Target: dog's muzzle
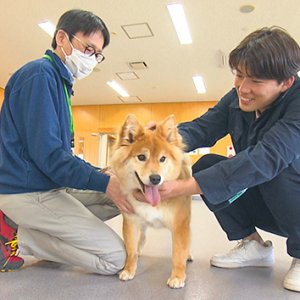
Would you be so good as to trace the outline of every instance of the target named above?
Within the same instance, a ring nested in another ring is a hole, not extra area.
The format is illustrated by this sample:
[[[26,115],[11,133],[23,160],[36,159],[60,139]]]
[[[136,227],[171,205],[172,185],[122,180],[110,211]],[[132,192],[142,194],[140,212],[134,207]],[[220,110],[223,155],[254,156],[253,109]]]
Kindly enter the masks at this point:
[[[161,199],[158,190],[158,186],[161,181],[161,176],[157,174],[150,175],[149,177],[151,184],[152,185],[145,185],[140,178],[137,172],[135,172],[136,177],[138,181],[146,199],[152,206],[157,206]]]

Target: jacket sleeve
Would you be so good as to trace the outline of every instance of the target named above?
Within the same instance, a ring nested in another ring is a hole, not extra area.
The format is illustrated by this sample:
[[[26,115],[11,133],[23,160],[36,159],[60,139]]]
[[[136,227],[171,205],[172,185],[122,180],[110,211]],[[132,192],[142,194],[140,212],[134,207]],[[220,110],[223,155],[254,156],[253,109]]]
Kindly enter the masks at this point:
[[[58,93],[58,83],[47,73],[40,72],[29,78],[18,89],[14,90],[15,95],[10,98],[14,99],[11,103],[10,108],[14,117],[14,121],[24,145],[23,153],[20,153],[30,165],[30,169],[34,168],[36,171],[41,173],[41,179],[45,175],[60,186],[70,187],[80,189],[90,189],[105,192],[109,180],[109,176],[99,173],[95,168],[81,160],[73,156],[70,150],[70,145],[66,146],[70,141],[66,132],[69,132],[69,121],[68,108],[66,102],[60,103],[64,100]]]
[[[294,164],[300,156],[300,98],[297,94],[286,103],[287,106],[283,115],[263,136],[260,141],[242,151],[232,158],[222,161],[207,169],[199,172],[193,175],[201,188],[208,202],[217,205],[228,200],[239,192],[247,188],[259,185],[271,180],[289,167],[295,167]]]
[[[228,108],[230,104],[234,98],[235,91],[232,90],[222,98],[214,107],[209,109],[205,114],[189,122],[180,123],[178,126],[179,133],[182,135],[183,141],[187,147],[187,152],[194,150],[201,147],[210,147],[214,145],[218,140],[225,136],[228,132]]]

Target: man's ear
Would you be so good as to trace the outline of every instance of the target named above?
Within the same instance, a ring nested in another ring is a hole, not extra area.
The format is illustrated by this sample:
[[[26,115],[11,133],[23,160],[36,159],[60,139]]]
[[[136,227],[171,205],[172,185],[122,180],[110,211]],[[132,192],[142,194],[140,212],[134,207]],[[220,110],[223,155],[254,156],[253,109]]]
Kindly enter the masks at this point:
[[[296,77],[292,76],[282,82],[283,83],[282,88],[282,92],[284,92],[290,88],[293,84],[295,82],[295,78]]]
[[[66,32],[61,29],[59,30],[58,30],[55,37],[57,45],[57,46],[61,46],[60,47],[64,45],[65,41],[68,39],[67,34]]]

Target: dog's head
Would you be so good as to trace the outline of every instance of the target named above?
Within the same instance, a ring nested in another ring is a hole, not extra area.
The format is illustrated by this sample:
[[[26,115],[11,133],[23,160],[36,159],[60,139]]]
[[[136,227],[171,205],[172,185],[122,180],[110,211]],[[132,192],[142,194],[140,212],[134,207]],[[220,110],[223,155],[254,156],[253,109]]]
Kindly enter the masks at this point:
[[[144,193],[147,200],[153,206],[158,205],[160,198],[158,191],[158,187],[164,180],[171,180],[183,177],[187,177],[189,173],[187,160],[183,150],[184,146],[180,135],[177,130],[174,116],[171,115],[161,122],[157,124],[155,128],[147,129],[140,124],[134,115],[129,115],[120,130],[115,144],[112,149],[111,158],[110,162],[114,172],[119,179],[121,183],[123,190],[128,193],[135,189],[141,189]]]

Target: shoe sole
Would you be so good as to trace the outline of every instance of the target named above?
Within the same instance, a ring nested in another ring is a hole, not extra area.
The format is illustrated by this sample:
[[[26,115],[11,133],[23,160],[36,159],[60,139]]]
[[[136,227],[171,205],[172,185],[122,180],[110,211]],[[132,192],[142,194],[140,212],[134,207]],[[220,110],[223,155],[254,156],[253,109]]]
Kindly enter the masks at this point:
[[[14,272],[20,270],[20,267],[19,269],[15,269],[3,270],[4,269],[0,270],[1,274],[2,273]]]
[[[23,262],[18,265],[14,267],[16,268],[1,269],[0,270],[1,273],[11,272],[18,271],[23,268],[24,262]]]
[[[296,285],[284,282],[283,285],[284,288],[288,290],[296,292],[300,292],[300,286],[298,285]]]
[[[235,262],[229,263],[215,262],[211,261],[210,264],[215,267],[233,269],[237,268],[252,267],[271,267],[275,264],[274,263],[273,261],[268,262],[264,261],[255,261],[247,263],[248,264],[234,263]]]

